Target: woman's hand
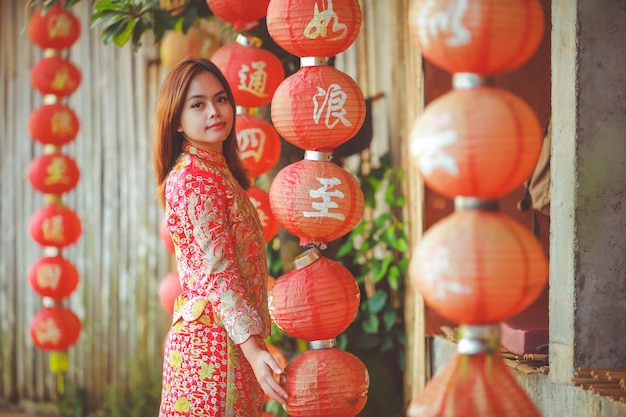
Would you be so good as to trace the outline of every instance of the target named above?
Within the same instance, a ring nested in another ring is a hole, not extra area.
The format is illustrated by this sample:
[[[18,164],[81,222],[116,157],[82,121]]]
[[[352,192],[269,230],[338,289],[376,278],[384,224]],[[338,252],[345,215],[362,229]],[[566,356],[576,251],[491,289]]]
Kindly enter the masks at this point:
[[[266,395],[271,398],[286,406],[287,394],[275,379],[273,373],[281,375],[283,371],[272,355],[267,351],[260,347],[256,336],[252,336],[240,345],[240,346],[246,358],[250,364],[254,372],[256,378]]]

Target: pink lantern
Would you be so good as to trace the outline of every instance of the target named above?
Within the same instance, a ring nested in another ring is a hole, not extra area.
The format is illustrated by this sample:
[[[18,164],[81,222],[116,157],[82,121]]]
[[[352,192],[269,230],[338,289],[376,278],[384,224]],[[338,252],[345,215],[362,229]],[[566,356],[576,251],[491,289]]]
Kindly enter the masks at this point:
[[[173,313],[175,301],[177,297],[181,294],[181,289],[178,272],[173,271],[164,276],[159,287],[158,294],[159,300],[161,305],[163,309],[171,315]]]

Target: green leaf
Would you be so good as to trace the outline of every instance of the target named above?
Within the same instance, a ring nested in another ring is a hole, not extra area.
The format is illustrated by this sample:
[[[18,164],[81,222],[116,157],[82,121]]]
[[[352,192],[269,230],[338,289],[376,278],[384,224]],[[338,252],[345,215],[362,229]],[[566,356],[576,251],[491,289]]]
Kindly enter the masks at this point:
[[[386,337],[383,341],[381,345],[380,349],[382,352],[386,352],[393,348],[393,339],[390,337]]]
[[[380,282],[387,274],[390,265],[393,258],[392,254],[388,254],[382,261],[376,261],[375,275],[373,277],[373,282],[376,283]]]
[[[374,221],[374,226],[377,230],[378,229],[382,228],[390,219],[391,221],[391,214],[389,213],[384,213],[376,218]]]
[[[387,281],[389,285],[392,290],[397,291],[399,290],[399,282],[400,272],[398,266],[394,265],[392,265],[389,269],[387,277]]]
[[[352,239],[347,239],[344,244],[340,246],[341,247],[337,250],[336,257],[338,258],[342,258],[346,256],[351,252],[354,250],[353,241]]]
[[[129,20],[125,22],[126,24],[123,31],[121,31],[118,35],[114,36],[113,40],[116,45],[121,47],[125,45],[129,40],[133,32],[135,26],[136,20]]]
[[[368,309],[370,312],[375,314],[379,312],[384,308],[388,298],[388,294],[382,290],[378,290],[368,301]],[[373,315],[369,317],[376,317],[376,324],[378,327],[378,317]]]
[[[366,333],[371,334],[375,334],[378,332],[379,326],[379,321],[378,317],[374,314],[367,316],[367,318],[362,323],[362,327],[365,332]]]
[[[396,322],[397,316],[397,312],[391,308],[386,310],[385,311],[382,318],[385,330],[388,331],[392,329]]]

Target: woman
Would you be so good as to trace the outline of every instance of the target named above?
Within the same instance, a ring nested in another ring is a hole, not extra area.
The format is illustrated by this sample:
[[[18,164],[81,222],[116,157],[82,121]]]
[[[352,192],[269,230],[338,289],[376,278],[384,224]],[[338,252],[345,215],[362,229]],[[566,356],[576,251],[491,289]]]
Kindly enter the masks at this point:
[[[173,67],[162,84],[157,107],[153,145],[158,198],[165,207],[168,227],[176,248],[176,257],[182,291],[175,303],[172,326],[166,340],[160,417],[197,416],[261,416],[264,391],[270,398],[285,404],[286,393],[274,378],[273,372],[279,374],[283,371],[265,347],[264,340],[269,334],[270,324],[267,306],[265,242],[256,210],[245,193],[250,183],[239,157],[234,124],[236,109],[231,89],[221,72],[212,62],[202,59],[186,59]]]

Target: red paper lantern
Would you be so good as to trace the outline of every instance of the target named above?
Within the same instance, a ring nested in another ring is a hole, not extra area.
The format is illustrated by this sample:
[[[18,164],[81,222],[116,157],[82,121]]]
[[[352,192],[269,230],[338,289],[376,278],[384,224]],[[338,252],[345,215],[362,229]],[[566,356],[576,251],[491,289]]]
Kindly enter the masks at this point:
[[[68,297],[74,292],[77,287],[79,280],[79,275],[74,265],[68,260],[60,256],[47,256],[39,259],[30,266],[28,273],[28,280],[30,285],[34,292],[43,297],[48,297],[58,301]]]
[[[367,400],[369,385],[369,375],[366,367],[355,355],[337,348],[310,350],[302,353],[285,367],[283,387],[288,394],[286,410],[291,417],[354,417],[363,409]]]
[[[185,34],[181,31],[168,31],[162,38],[159,51],[161,62],[165,68],[170,69],[177,63],[187,57],[210,59],[220,46],[220,41],[215,35],[196,26],[191,26]]]
[[[237,32],[241,28],[253,23],[266,16],[268,5],[271,0],[206,0],[208,5],[211,10],[219,19],[232,24]]]
[[[271,116],[275,128],[284,139],[303,149],[328,152],[352,138],[360,129],[365,118],[365,101],[358,84],[348,75],[332,67],[326,65],[304,66],[296,73],[284,80],[277,89],[271,103]]]
[[[489,75],[511,70],[520,66],[528,60],[536,51],[544,34],[544,15],[540,0],[518,0],[496,1],[491,0],[443,1],[418,0],[414,2],[409,13],[412,36],[426,58],[433,63],[451,73],[468,72]]]
[[[281,147],[280,139],[272,124],[261,118],[253,115],[241,114],[236,117],[235,129],[238,141],[241,159],[250,177],[255,178],[269,171],[278,161],[280,157]]]
[[[493,417],[540,417],[541,413],[537,409],[524,390],[520,387],[508,366],[504,363],[499,353],[488,354],[482,353],[473,355],[456,354],[441,372],[436,375],[426,386],[423,392],[412,401],[407,411],[407,417],[463,417],[470,416]]]
[[[322,256],[317,249],[309,249],[293,262],[297,267],[278,279],[271,290],[268,301],[270,316],[275,323],[280,329],[294,337],[309,341],[331,339],[336,337],[347,328],[357,315],[360,299],[360,291],[355,279],[348,269],[339,263]]]
[[[282,169],[274,178],[269,191],[271,209],[278,221],[287,231],[300,238],[300,245],[304,246],[311,243],[323,245],[348,233],[359,222],[364,210],[364,197],[357,180],[346,170],[331,162],[304,159]]]
[[[68,308],[63,306],[58,305],[51,307],[44,307],[34,316],[30,324],[30,335],[35,346],[40,349],[46,351],[62,351],[67,349],[73,345],[78,341],[82,327],[80,319]]]
[[[169,234],[167,219],[165,216],[161,221],[158,230],[159,236],[167,251],[173,254],[175,253],[175,246],[170,233]]]
[[[67,155],[58,152],[50,154],[44,154],[32,160],[28,172],[28,177],[31,184],[36,190],[43,193],[59,195],[69,191],[75,188],[80,178],[80,171],[74,159]]]
[[[473,196],[485,199],[496,199],[520,186],[530,175],[534,169],[542,146],[542,129],[534,112],[525,102],[513,94],[495,87],[478,87],[466,89],[453,90],[429,104],[414,126],[411,139],[411,153],[426,184],[438,193],[451,198],[458,196]]]
[[[33,239],[42,246],[47,246],[61,248],[68,246],[76,242],[82,233],[82,225],[80,220],[76,213],[68,207],[55,203],[49,203],[33,214],[29,223],[29,231]]]
[[[173,314],[174,306],[176,298],[182,293],[178,274],[175,270],[165,275],[162,280],[159,287],[158,294],[159,300],[162,307],[165,311],[171,315]]]
[[[269,34],[276,43],[288,52],[301,57],[309,56],[322,57],[328,57],[333,56],[347,49],[354,41],[359,33],[362,19],[362,15],[358,0],[271,0],[267,10],[267,26]]]
[[[44,104],[31,113],[28,124],[30,135],[37,141],[45,145],[54,145],[59,146],[64,145],[74,140],[78,133],[80,126],[79,120],[75,112],[69,107],[62,103],[58,102],[53,104]]]
[[[413,283],[421,293],[427,305],[442,316],[457,323],[470,324],[487,324],[506,320],[521,312],[534,301],[546,285],[548,273],[547,260],[541,245],[530,231],[503,214],[479,210],[459,210],[434,225],[426,233],[415,251],[411,264]]]
[[[34,65],[31,71],[31,83],[41,94],[46,95],[50,94],[60,97],[65,97],[74,93],[79,86],[81,81],[81,71],[69,60],[54,56],[44,58]]]
[[[258,215],[262,226],[266,243],[272,240],[278,231],[279,227],[279,223],[272,213],[270,203],[268,192],[254,185],[247,190],[247,195],[257,210]]]
[[[280,61],[275,55],[268,51],[252,46],[243,45],[236,42],[232,42],[221,47],[214,53],[212,60],[224,74],[232,89],[236,104],[243,107],[259,107],[269,104],[277,87],[284,79],[284,70]],[[246,38],[242,34],[238,38],[239,42],[248,42]]]
[[[36,11],[30,18],[28,28],[30,40],[41,48],[46,49],[50,48],[58,50],[68,48],[79,38],[81,28],[80,22],[73,12],[58,5],[53,5],[49,10],[44,12],[43,8]]]

